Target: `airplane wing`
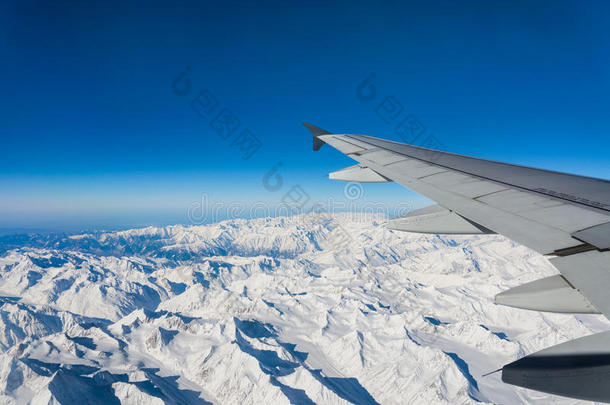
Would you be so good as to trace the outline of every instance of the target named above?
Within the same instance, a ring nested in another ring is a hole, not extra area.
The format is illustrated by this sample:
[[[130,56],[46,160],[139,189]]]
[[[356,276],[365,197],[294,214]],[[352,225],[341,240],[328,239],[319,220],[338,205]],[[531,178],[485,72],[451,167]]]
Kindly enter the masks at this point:
[[[362,135],[346,134],[332,134],[310,124],[304,124],[313,134],[314,150],[319,150],[323,144],[327,144],[356,160],[359,164],[331,174],[332,179],[360,182],[396,182],[436,202],[437,206],[428,207],[391,220],[388,225],[392,229],[416,232],[446,234],[501,234],[546,256],[561,274],[520,286],[499,294],[495,303],[533,310],[568,313],[600,313],[610,319],[610,181],[503,163],[439,151]],[[610,402],[610,334],[604,332],[549,348],[504,366],[502,375],[503,381],[524,387],[575,398]]]

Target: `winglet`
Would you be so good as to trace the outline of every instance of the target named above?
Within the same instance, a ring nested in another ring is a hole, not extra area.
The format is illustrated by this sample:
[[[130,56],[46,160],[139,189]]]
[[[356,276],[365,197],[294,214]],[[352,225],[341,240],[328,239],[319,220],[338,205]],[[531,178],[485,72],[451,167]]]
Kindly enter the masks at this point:
[[[324,143],[324,141],[318,138],[321,135],[331,134],[331,133],[315,126],[308,123],[303,123],[304,126],[312,133],[313,137],[313,151],[317,151],[321,148]]]

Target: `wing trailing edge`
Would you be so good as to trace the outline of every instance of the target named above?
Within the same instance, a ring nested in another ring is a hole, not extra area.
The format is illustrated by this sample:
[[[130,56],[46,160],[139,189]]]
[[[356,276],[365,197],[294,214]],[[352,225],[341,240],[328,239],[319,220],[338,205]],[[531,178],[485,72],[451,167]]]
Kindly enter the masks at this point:
[[[438,205],[434,205],[410,212],[403,216],[392,219],[388,221],[387,228],[392,230],[428,234],[474,235],[479,234],[493,234],[496,233],[452,211]]]

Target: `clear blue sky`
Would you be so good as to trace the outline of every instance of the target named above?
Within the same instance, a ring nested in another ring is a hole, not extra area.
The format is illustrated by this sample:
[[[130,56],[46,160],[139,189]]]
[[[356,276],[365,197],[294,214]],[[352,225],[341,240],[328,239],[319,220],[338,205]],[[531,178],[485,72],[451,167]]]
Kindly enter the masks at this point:
[[[0,5],[0,42],[2,89],[0,100],[0,228],[111,228],[150,224],[185,223],[188,206],[205,194],[210,204],[260,201],[275,206],[292,185],[300,184],[313,200],[343,199],[344,185],[327,180],[326,174],[353,162],[330,148],[312,153],[310,136],[300,124],[305,120],[335,132],[353,132],[399,140],[393,121],[387,124],[375,111],[386,96],[394,96],[448,151],[610,179],[610,3],[573,1],[475,2],[245,2],[157,3],[93,2],[89,3],[6,1]],[[250,159],[243,159],[239,145],[220,137],[209,122],[225,107],[241,121],[234,137],[247,127],[262,145]],[[396,185],[365,185],[363,201],[422,205],[422,199]],[[191,101],[206,88],[219,103],[210,117],[199,117],[190,106]],[[263,187],[262,177],[280,160],[284,186],[274,193]],[[376,99],[364,102],[357,97],[357,86],[373,71]],[[191,89],[188,95],[176,95],[171,84],[188,66]]]

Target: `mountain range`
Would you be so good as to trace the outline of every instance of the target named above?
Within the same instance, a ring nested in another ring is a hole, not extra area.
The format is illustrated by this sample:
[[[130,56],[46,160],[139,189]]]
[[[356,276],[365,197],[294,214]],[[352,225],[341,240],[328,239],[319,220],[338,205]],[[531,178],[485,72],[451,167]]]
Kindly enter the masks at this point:
[[[502,383],[499,373],[483,376],[510,362],[551,345],[608,329],[609,324],[602,316],[549,314],[498,306],[492,299],[498,292],[557,272],[544,257],[499,235],[459,236],[421,235],[387,230],[385,216],[344,213],[330,216],[315,214],[245,220],[237,219],[204,226],[172,226],[80,234],[0,235],[0,402],[10,404],[128,403],[133,404],[400,404],[541,403],[574,404],[583,402],[529,391]],[[348,237],[339,244],[334,240],[338,230]]]

